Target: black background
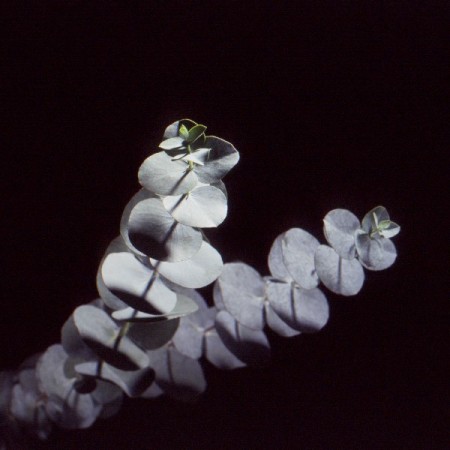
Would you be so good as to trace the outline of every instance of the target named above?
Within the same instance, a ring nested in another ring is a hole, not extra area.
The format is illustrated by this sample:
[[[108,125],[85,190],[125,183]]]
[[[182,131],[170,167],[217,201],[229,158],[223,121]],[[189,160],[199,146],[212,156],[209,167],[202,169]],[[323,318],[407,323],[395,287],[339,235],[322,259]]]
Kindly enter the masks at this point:
[[[225,179],[229,194],[229,215],[219,229],[207,233],[226,261],[243,260],[267,275],[266,258],[275,236],[293,226],[307,229],[322,240],[322,218],[331,208],[348,208],[359,216],[380,203],[403,228],[396,241],[399,257],[394,266],[383,272],[369,272],[363,290],[353,299],[328,294],[332,318],[321,333],[286,340],[272,336],[273,361],[269,368],[222,372],[207,367],[208,390],[196,405],[184,405],[168,400],[126,402],[120,415],[84,431],[56,433],[43,448],[85,449],[116,448],[152,449],[361,448],[445,448],[449,445],[446,352],[449,309],[446,297],[447,249],[445,157],[448,102],[449,59],[444,47],[448,37],[448,2],[221,1],[166,2],[70,1],[2,3],[1,133],[2,137],[1,172],[2,290],[0,340],[1,368],[14,368],[29,355],[58,341],[60,325],[76,306],[94,299],[96,267],[109,241],[117,235],[122,208],[139,187],[136,176],[139,165],[158,146],[165,126],[183,116],[208,125],[208,132],[231,141],[241,153],[241,161]]]

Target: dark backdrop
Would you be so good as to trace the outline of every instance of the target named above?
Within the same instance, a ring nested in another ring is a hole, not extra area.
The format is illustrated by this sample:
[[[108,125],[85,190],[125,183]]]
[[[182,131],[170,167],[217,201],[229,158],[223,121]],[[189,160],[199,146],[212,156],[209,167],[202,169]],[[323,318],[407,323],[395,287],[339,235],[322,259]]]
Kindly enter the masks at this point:
[[[305,228],[322,239],[321,219],[331,208],[349,208],[359,216],[380,203],[403,228],[395,241],[400,256],[390,270],[369,273],[361,294],[348,299],[329,294],[331,317],[328,326],[318,334],[286,339],[271,337],[274,358],[270,368],[223,373],[207,367],[208,391],[194,407],[165,400],[127,402],[120,415],[87,431],[56,433],[46,448],[83,449],[114,448],[154,449],[359,448],[445,448],[449,443],[445,367],[449,309],[445,293],[446,205],[444,153],[448,120],[448,58],[444,50],[448,20],[445,2],[344,2],[274,1],[134,2],[69,0],[3,3],[1,104],[2,166],[2,291],[0,339],[1,368],[16,367],[25,357],[57,341],[61,324],[76,306],[96,298],[95,275],[100,257],[109,241],[117,235],[122,208],[139,187],[135,174],[141,162],[157,148],[165,125],[186,116],[209,126],[208,131],[232,142],[241,153],[241,162],[225,179],[229,194],[229,216],[219,229],[208,234],[227,262],[241,259],[267,275],[266,258],[275,236],[293,226]]]

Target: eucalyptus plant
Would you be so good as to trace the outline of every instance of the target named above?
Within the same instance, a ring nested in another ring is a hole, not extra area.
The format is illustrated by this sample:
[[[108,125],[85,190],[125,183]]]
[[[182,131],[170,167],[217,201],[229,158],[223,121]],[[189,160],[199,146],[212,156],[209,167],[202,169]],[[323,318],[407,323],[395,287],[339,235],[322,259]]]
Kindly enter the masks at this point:
[[[353,296],[361,290],[365,276],[364,270],[384,270],[394,263],[397,254],[392,239],[401,228],[391,221],[385,207],[378,206],[367,213],[361,221],[348,210],[336,208],[324,217],[325,246],[304,229],[293,228],[279,235],[274,241],[268,256],[269,276],[262,276],[253,268],[242,262],[223,263],[220,253],[211,245],[203,229],[218,227],[226,218],[228,197],[223,178],[239,160],[239,154],[232,144],[220,138],[206,134],[207,127],[186,118],[167,126],[158,151],[147,158],[139,168],[138,177],[141,188],[126,205],[120,222],[120,235],[111,241],[100,263],[97,276],[99,298],[88,304],[77,307],[62,327],[60,342],[26,360],[16,371],[0,372],[0,426],[9,433],[28,433],[40,439],[48,438],[53,426],[71,429],[89,428],[97,419],[107,418],[119,412],[124,396],[150,398],[164,395],[184,401],[193,401],[207,388],[203,368],[206,361],[220,369],[232,370],[249,365],[260,366],[270,361],[270,344],[265,332],[267,328],[284,337],[320,331],[329,320],[329,306],[321,285],[338,295]],[[213,301],[207,302],[196,289],[213,284]],[[0,448],[7,448],[6,443],[0,441]]]

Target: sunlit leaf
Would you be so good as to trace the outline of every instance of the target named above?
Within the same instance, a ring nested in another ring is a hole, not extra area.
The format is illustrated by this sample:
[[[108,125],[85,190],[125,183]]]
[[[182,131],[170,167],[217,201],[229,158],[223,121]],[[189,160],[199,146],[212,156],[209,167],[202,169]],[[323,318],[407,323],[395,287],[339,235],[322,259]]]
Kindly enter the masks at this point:
[[[129,225],[130,215],[135,206],[143,200],[154,198],[160,198],[143,188],[142,188],[132,197],[125,207],[121,217],[120,226],[120,234],[122,238],[121,242],[119,238],[114,239],[108,247],[104,256],[105,258],[110,253],[114,253],[126,251],[131,251],[139,256],[146,257],[146,255],[133,246],[129,238]]]
[[[73,315],[71,315],[64,324],[61,330],[61,343],[66,353],[70,356],[81,358],[88,360],[96,357],[96,353],[88,346],[84,342],[79,333],[74,321]]]
[[[346,296],[351,296],[357,294],[362,287],[364,280],[364,272],[360,262],[356,259],[349,260],[341,258],[334,249],[326,245],[322,245],[317,249],[315,257],[316,269],[322,283],[330,290],[335,293]]]
[[[140,167],[138,173],[138,178],[141,185],[148,190],[156,194],[165,195],[179,195],[187,192],[194,188],[198,180],[197,176],[193,171],[189,169],[189,165],[185,162],[181,160],[174,160],[164,151],[153,154],[144,161]]]
[[[203,330],[191,321],[189,317],[185,317],[180,320],[180,324],[173,339],[173,343],[178,351],[184,355],[194,359],[199,359],[203,353]]]
[[[359,260],[363,266],[370,270],[378,271],[379,270],[383,270],[391,266],[396,261],[397,253],[394,243],[390,239],[379,236],[372,238],[366,233],[361,232],[357,234],[356,241],[356,246],[359,258]]]
[[[292,278],[302,287],[306,289],[310,289],[315,288],[318,284],[318,277],[315,270],[314,261],[314,255],[319,243],[317,239],[309,233],[302,229],[298,228],[293,228],[284,233],[282,240],[282,248],[283,260],[288,271]]]
[[[109,254],[113,253],[117,253],[128,252],[128,248],[121,236],[118,236],[110,243],[99,265],[96,277],[96,283],[98,292],[100,296],[104,302],[110,309],[114,310],[126,308],[127,304],[120,299],[109,290],[106,286],[103,279],[102,274],[102,269],[103,263],[105,259]]]
[[[222,273],[217,281],[219,287],[221,291],[221,298],[226,310],[241,324],[247,327],[260,330],[264,328],[264,306],[265,284],[259,273],[254,269],[245,263],[233,263],[225,264]]]
[[[324,233],[328,243],[332,246],[339,256],[345,259],[353,259],[355,256],[355,232],[359,229],[360,225],[359,219],[354,214],[347,210],[343,209],[334,209],[327,214],[324,219]]]
[[[103,311],[95,307],[87,305],[83,305],[75,309],[73,314],[76,327],[84,341],[105,361],[114,366],[123,370],[135,370],[146,367],[149,361],[146,354],[124,334],[121,334],[121,328]]]
[[[153,267],[157,268],[160,274],[172,282],[188,288],[200,288],[208,285],[214,281],[220,274],[222,270],[223,262],[220,254],[209,244],[203,241],[199,251],[190,260],[178,262],[161,262],[151,259],[150,261]]]
[[[272,275],[280,280],[289,281],[289,282],[293,280],[286,267],[283,258],[283,252],[282,243],[285,233],[282,233],[275,239],[270,250],[268,258],[268,263],[269,269]]]
[[[160,148],[164,150],[170,150],[177,149],[183,146],[184,144],[184,140],[182,137],[176,136],[178,137],[173,137],[165,140],[159,144],[159,148]]]
[[[129,240],[136,249],[149,257],[163,261],[176,262],[186,260],[192,258],[198,251],[202,243],[202,237],[201,232],[189,226],[178,223],[164,207],[163,202],[159,199],[148,199],[140,202],[134,207],[130,214],[128,225],[128,232]]]
[[[207,148],[200,148],[193,151],[195,152],[185,154],[180,158],[184,160],[185,161],[192,162],[198,165],[202,166],[208,162],[209,158],[209,154],[211,149]]]
[[[203,166],[197,166],[195,169],[199,181],[206,183],[213,183],[223,178],[237,163],[239,159],[239,154],[232,144],[217,137],[211,136],[207,136],[205,141],[202,147],[211,149],[207,163]]]
[[[105,258],[102,267],[102,277],[107,288],[125,303],[140,311],[152,314],[166,314],[173,310],[177,301],[177,297],[175,293],[167,287],[154,271],[140,262],[131,253],[112,253]]]
[[[180,223],[193,227],[198,227],[202,228],[211,227],[217,227],[225,218],[227,214],[227,199],[220,189],[212,186],[202,186],[194,189],[187,194],[179,196],[168,196],[163,199],[163,204],[167,211]]]

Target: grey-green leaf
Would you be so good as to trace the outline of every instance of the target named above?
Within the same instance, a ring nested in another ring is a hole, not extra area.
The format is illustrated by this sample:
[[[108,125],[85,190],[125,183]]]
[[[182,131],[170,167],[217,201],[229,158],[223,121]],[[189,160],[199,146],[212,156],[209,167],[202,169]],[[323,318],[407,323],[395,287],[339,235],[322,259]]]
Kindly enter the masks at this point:
[[[237,163],[239,159],[239,154],[232,144],[220,138],[212,136],[207,136],[205,142],[202,147],[211,149],[209,153],[208,159],[204,166],[196,166],[195,171],[200,181],[208,184],[213,183],[223,178]]]
[[[184,139],[181,137],[173,137],[168,139],[167,139],[162,142],[159,144],[159,148],[163,149],[164,150],[170,150],[177,149],[183,146],[184,144]]]
[[[301,332],[290,327],[274,310],[267,300],[265,303],[265,311],[266,319],[268,327],[272,329],[276,333],[281,336],[286,337],[292,337],[300,334]]]
[[[240,360],[250,365],[260,366],[267,364],[270,358],[270,345],[265,334],[262,330],[254,330],[239,324],[228,312],[223,310],[218,312],[215,324],[217,332],[225,346]]]
[[[107,313],[95,307],[88,305],[83,305],[75,309],[73,314],[75,323],[82,338],[100,357],[113,366],[123,370],[135,370],[148,366],[148,358],[144,351],[143,351],[126,336],[121,334],[119,326],[109,317]]]
[[[353,259],[355,256],[355,233],[360,227],[360,223],[358,218],[354,214],[347,210],[343,209],[334,209],[327,214],[323,220],[324,224],[324,234],[328,242],[343,259]]]
[[[268,281],[266,287],[267,295],[270,305],[279,317],[293,329],[302,332],[309,333],[316,332],[323,328],[329,319],[329,309],[327,300],[324,294],[318,288],[308,289],[304,289],[292,283],[287,283],[275,281]]]
[[[173,398],[184,401],[194,401],[206,388],[206,381],[201,366],[197,360],[188,357],[182,354],[173,347],[169,349],[165,348],[152,352],[148,352],[150,363],[156,373],[156,382],[163,390],[168,395]]]
[[[270,250],[268,258],[268,263],[269,269],[273,277],[289,282],[293,280],[286,267],[283,258],[283,252],[282,243],[285,233],[282,233],[275,239]]]
[[[212,329],[205,333],[205,355],[207,360],[217,368],[223,370],[231,370],[247,366],[246,364],[237,358],[224,344],[215,329]]]
[[[360,262],[367,269],[376,271],[385,269],[391,266],[396,261],[397,253],[394,243],[390,239],[380,236],[372,238],[367,234],[363,232],[357,233],[356,242],[356,246]]]
[[[364,272],[360,262],[356,259],[348,260],[340,257],[333,248],[322,244],[316,251],[315,259],[316,269],[322,283],[330,290],[335,293],[346,296],[356,295],[362,287],[364,280]]]
[[[177,301],[177,297],[175,293],[167,287],[154,271],[140,262],[130,253],[122,253],[110,253],[105,259],[102,265],[102,277],[107,288],[125,303],[130,306],[140,311],[152,314],[167,314],[173,310]]]
[[[282,248],[283,260],[288,271],[292,278],[302,287],[306,289],[310,289],[315,288],[318,284],[318,277],[315,270],[314,259],[314,255],[319,243],[317,239],[309,233],[302,229],[298,228],[293,228],[284,233],[282,240]]]
[[[221,291],[221,298],[226,309],[240,324],[253,329],[262,330],[265,324],[264,317],[264,306],[265,284],[260,274],[254,269],[245,263],[225,263],[222,273],[217,281],[218,286]]]
[[[161,347],[171,340],[174,336],[179,326],[179,319],[172,320],[162,321],[151,323],[135,322],[130,324],[127,335],[132,341],[145,350],[153,350]]]
[[[212,227],[216,227],[223,222],[227,214],[227,198],[220,189],[212,186],[202,186],[194,189],[190,193],[179,196],[167,196],[162,201],[165,208],[173,217],[179,223],[193,227],[205,228]]]
[[[164,152],[159,152],[152,155],[145,160],[140,167],[138,173],[139,182],[146,189],[156,194],[165,195],[181,195],[193,189],[197,183],[198,179],[194,171],[190,170],[188,164],[181,160],[172,160],[172,157]]]
[[[172,282],[188,288],[200,288],[208,285],[214,281],[220,274],[223,266],[223,262],[220,254],[209,244],[203,241],[199,250],[190,260],[178,262],[161,262],[151,259],[151,264],[156,267],[160,274]]]
[[[201,232],[191,227],[177,222],[164,207],[161,199],[148,199],[140,202],[134,207],[130,214],[128,225],[128,233],[129,239],[133,246],[140,252],[152,258],[162,261],[176,262],[186,260],[192,258],[199,250],[202,243],[202,237]]]

